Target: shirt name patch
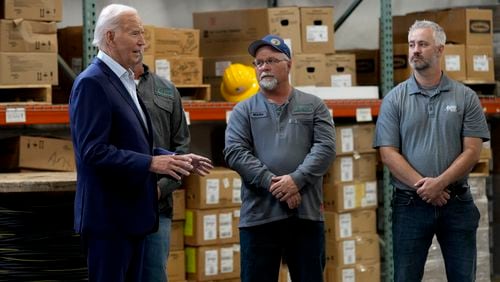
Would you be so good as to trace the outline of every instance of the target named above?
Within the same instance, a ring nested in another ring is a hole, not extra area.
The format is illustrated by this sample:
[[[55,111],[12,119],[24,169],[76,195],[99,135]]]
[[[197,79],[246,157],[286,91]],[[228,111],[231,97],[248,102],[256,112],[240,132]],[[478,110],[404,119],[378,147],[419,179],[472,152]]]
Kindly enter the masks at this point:
[[[251,115],[252,118],[262,118],[267,116],[266,112],[252,112]]]
[[[457,112],[457,106],[455,105],[447,105],[445,109],[446,112]]]
[[[302,105],[295,105],[293,109],[293,113],[295,114],[306,113],[312,113],[313,111],[313,105],[311,104],[306,104]]]
[[[161,96],[165,97],[169,96],[173,96],[173,90],[169,88],[159,87],[155,89],[155,93],[157,96]]]

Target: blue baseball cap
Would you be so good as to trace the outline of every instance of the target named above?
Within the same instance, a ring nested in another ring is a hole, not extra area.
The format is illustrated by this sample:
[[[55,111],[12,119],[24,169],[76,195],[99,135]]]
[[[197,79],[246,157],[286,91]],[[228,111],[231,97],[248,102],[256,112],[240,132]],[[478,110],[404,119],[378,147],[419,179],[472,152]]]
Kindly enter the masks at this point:
[[[248,50],[249,54],[255,57],[256,53],[258,49],[264,46],[269,46],[280,52],[285,54],[289,58],[291,58],[291,53],[289,48],[285,43],[283,39],[277,35],[269,34],[262,38],[262,39],[254,41],[254,42],[249,45]]]

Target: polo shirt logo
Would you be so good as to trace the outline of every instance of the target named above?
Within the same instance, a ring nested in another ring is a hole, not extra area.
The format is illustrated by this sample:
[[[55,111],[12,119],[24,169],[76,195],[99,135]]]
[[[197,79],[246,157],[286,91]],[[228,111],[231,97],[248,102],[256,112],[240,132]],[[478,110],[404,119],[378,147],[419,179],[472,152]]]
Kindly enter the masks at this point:
[[[267,116],[266,112],[252,112],[251,115],[252,118],[262,118]]]
[[[447,105],[445,109],[446,112],[457,112],[457,106],[455,105]]]

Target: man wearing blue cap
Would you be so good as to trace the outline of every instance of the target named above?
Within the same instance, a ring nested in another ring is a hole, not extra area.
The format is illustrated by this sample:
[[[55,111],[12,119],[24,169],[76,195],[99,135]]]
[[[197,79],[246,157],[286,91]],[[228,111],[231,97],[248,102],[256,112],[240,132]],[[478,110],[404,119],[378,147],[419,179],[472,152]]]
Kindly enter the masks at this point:
[[[281,38],[275,35],[269,35],[249,45],[248,52],[255,58],[254,64],[260,88],[257,94],[235,106],[230,117],[226,131],[224,154],[228,166],[238,172],[243,180],[242,189],[242,203],[240,216],[241,282],[254,282],[277,281],[282,257],[287,262],[292,281],[314,282],[322,281],[325,262],[322,178],[335,157],[335,132],[332,117],[323,101],[317,97],[300,91],[292,87],[288,79],[292,64],[290,49]]]

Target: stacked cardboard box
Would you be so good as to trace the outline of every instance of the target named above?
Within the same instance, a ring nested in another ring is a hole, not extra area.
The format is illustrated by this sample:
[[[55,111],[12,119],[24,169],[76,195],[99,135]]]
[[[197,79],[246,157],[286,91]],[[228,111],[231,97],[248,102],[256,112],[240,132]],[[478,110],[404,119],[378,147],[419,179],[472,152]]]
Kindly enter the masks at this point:
[[[239,229],[239,208],[241,204],[240,194],[241,190],[241,178],[235,171],[219,167],[212,170],[209,176],[203,177],[192,175],[187,178],[184,183],[186,194],[186,206],[184,232],[184,236],[187,278],[194,281],[207,281],[233,279],[239,278],[240,270]]]
[[[394,64],[394,79],[396,83],[405,80],[411,71],[408,61],[408,32],[409,28],[415,21],[424,19],[433,21],[442,26],[447,36],[447,43],[441,64],[444,71],[451,77],[457,80],[473,83],[494,83],[493,42],[493,26],[492,11],[488,9],[460,8],[454,8],[445,10],[416,12],[401,16],[397,16],[393,17],[394,58],[405,58]]]
[[[372,143],[374,131],[374,124],[366,124],[344,125],[336,127],[337,157],[324,178],[324,199],[327,264],[325,274],[326,281],[380,281],[380,261],[379,238],[376,232],[376,215],[377,201],[376,168],[377,160],[375,151],[372,147]]]
[[[23,1],[5,0],[0,3],[0,38],[2,38],[0,45],[0,84],[7,85],[24,85],[28,84],[35,85],[44,85],[49,84],[56,85],[58,81],[57,58],[57,29],[55,21],[62,21],[62,0],[53,0],[43,1],[31,0]]]

